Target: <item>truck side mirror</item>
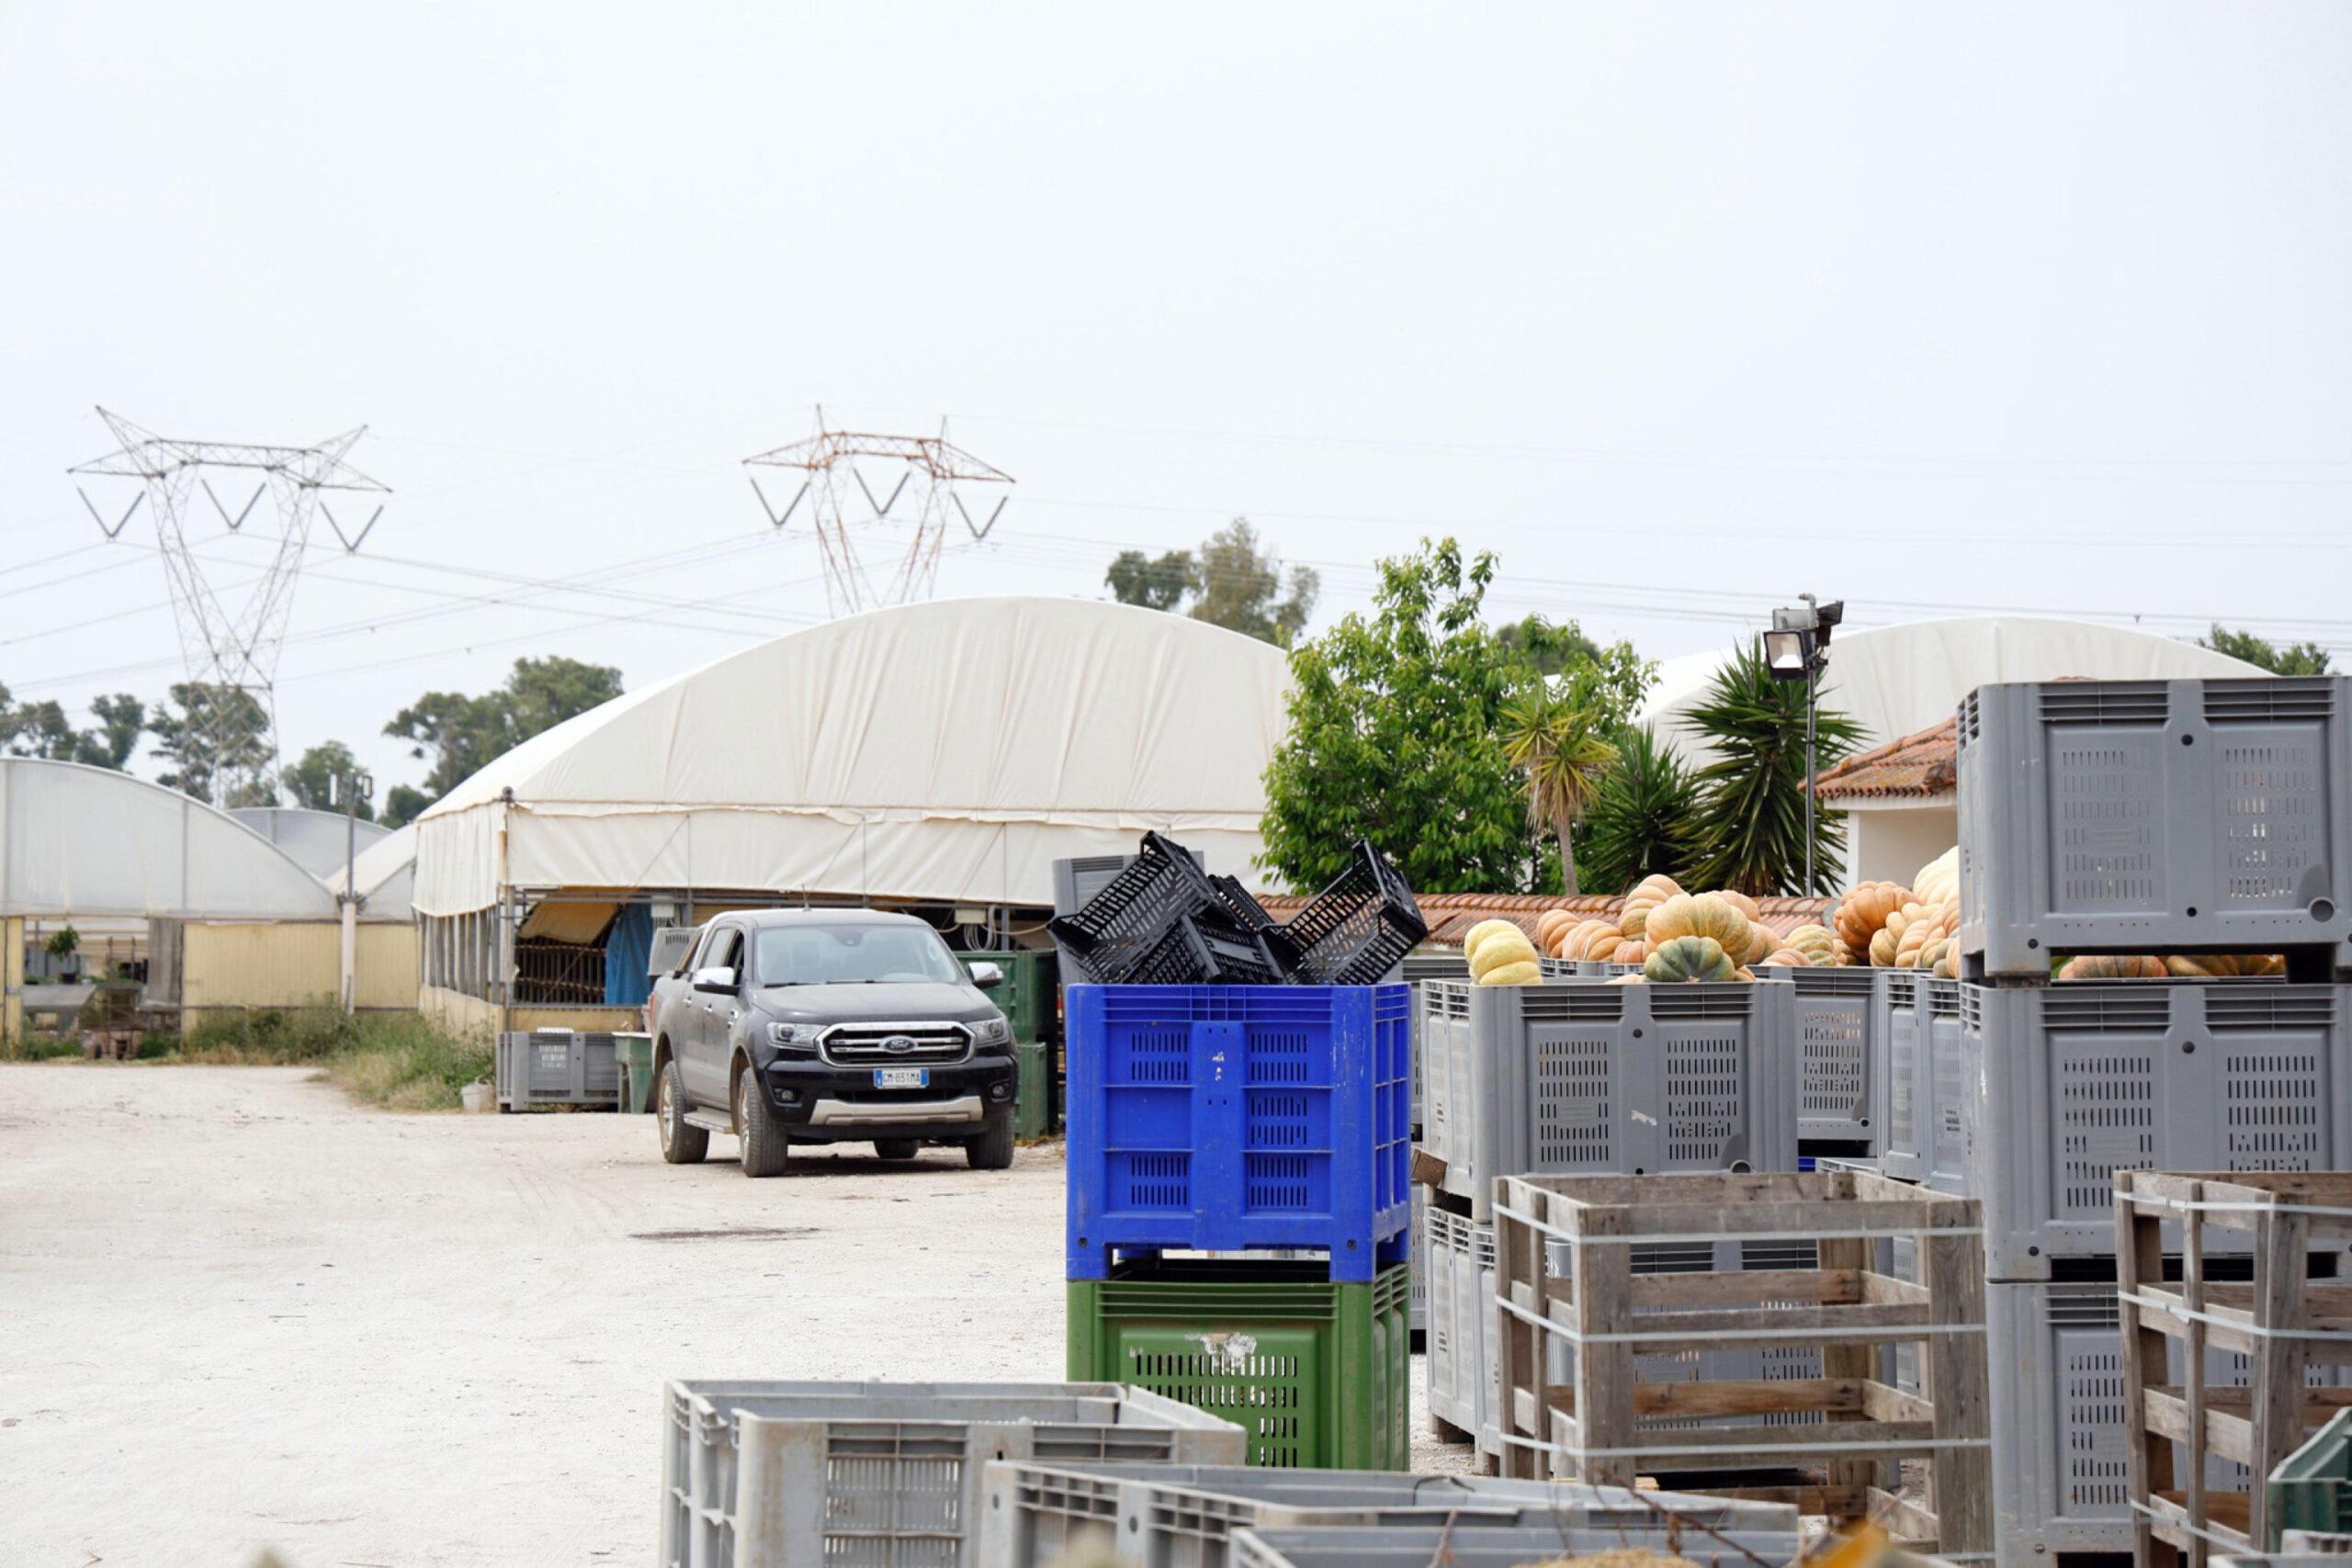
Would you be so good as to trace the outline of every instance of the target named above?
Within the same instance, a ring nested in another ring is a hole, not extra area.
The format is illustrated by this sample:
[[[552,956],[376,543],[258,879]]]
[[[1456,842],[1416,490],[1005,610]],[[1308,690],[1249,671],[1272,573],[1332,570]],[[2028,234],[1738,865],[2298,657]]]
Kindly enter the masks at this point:
[[[971,980],[976,988],[985,991],[995,988],[1002,984],[1004,976],[1001,967],[994,962],[983,961],[971,964],[968,967]]]
[[[698,991],[728,993],[731,994],[737,989],[736,970],[728,966],[714,966],[696,970],[692,976],[692,987]]]

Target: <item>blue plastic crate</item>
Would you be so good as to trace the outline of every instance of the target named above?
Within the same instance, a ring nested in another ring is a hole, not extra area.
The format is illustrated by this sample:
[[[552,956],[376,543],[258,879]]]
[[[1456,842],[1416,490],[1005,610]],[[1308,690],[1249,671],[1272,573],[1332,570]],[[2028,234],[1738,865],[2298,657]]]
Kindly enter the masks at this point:
[[[1406,985],[1358,987],[1143,987],[1072,985],[1066,992],[1069,1279],[1106,1279],[1114,1253],[1304,1248],[1329,1252],[1333,1280],[1368,1281],[1383,1264],[1404,1260],[1409,1245],[1410,999]]]

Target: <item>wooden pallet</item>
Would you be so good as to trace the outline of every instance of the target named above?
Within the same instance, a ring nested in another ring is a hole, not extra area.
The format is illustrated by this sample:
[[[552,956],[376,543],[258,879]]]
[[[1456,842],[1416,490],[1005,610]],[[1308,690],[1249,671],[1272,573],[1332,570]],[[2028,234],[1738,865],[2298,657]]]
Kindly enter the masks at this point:
[[[2352,1389],[2309,1389],[2305,1371],[2312,1364],[2352,1365],[2352,1282],[2312,1278],[2312,1245],[2352,1242],[2352,1173],[2207,1173],[2119,1171],[2115,1173],[2119,1285],[2127,1423],[2127,1482],[2134,1522],[2134,1560],[2139,1568],[2167,1568],[2183,1561],[2200,1568],[2218,1553],[2261,1551],[2274,1529],[2261,1480],[2338,1409],[2352,1405]],[[2210,1229],[2254,1235],[2252,1282],[2215,1282],[2206,1279],[2205,1235]],[[2245,1354],[2251,1360],[2252,1382],[2244,1389],[2208,1386],[2203,1376],[2208,1347]],[[2212,1492],[2204,1482],[2209,1455],[2247,1465],[2256,1480],[2251,1492]],[[2180,1280],[2165,1280],[2163,1226],[2177,1223],[2182,1239]],[[2168,1341],[2181,1341],[2185,1383],[2168,1383]],[[2175,1444],[2186,1450],[2184,1464],[2175,1464]]]
[[[1739,1487],[1739,1495],[1787,1499],[1811,1512],[1882,1521],[1899,1539],[1953,1553],[1990,1555],[1994,1543],[1981,1221],[1978,1204],[1860,1171],[1507,1178],[1497,1182],[1497,1307],[1502,1350],[1504,1473],[1536,1480],[1557,1472],[1588,1482],[1632,1485],[1637,1477],[1760,1468],[1799,1471],[1811,1479],[1800,1486]],[[1636,1355],[1715,1348],[1729,1343],[1818,1350],[1821,1376],[1809,1379],[1635,1382]],[[1815,1240],[1817,1267],[1736,1272],[1633,1274],[1633,1245],[1704,1240]],[[1884,1347],[1908,1340],[1922,1345],[1925,1393],[1909,1394],[1878,1379]],[[1879,1239],[1916,1237],[1920,1284],[1875,1271]],[[1898,1461],[1927,1460],[1932,1478],[1927,1507],[1893,1495]],[[1576,1371],[1572,1387],[1550,1382],[1545,1350],[1552,1340],[1567,1341]],[[1679,1417],[1731,1418],[1708,1425],[1660,1426]],[[1771,1425],[1770,1416],[1816,1416],[1812,1425]],[[1564,1248],[1566,1270],[1555,1271],[1547,1255]]]

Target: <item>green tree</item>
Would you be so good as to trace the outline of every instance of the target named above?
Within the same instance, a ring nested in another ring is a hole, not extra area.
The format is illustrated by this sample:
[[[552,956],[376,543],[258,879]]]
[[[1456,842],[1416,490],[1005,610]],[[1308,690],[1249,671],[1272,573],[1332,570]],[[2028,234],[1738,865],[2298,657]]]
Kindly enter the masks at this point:
[[[75,761],[77,738],[60,703],[52,700],[12,705],[0,705],[0,739],[9,755],[60,761]]]
[[[433,804],[433,800],[422,791],[405,784],[391,786],[386,796],[386,805],[380,819],[387,828],[397,829],[412,821]]]
[[[1154,559],[1140,550],[1125,550],[1115,558],[1104,579],[1118,603],[1167,612],[1178,610],[1200,587],[1199,570],[1189,550],[1168,551]]]
[[[1139,550],[1122,551],[1114,559],[1104,579],[1117,602],[1190,615],[1285,648],[1303,631],[1319,594],[1319,575],[1308,567],[1293,566],[1286,574],[1279,556],[1261,545],[1252,524],[1238,517],[1203,544],[1197,551],[1168,551],[1155,558]]]
[[[1804,892],[1807,773],[1805,684],[1774,680],[1755,642],[1736,647],[1689,718],[1706,738],[1713,758],[1698,770],[1703,832],[1694,876],[1700,884],[1759,897]],[[1825,769],[1852,750],[1860,738],[1860,727],[1842,713],[1822,708],[1816,715],[1816,766]],[[1815,815],[1814,856],[1819,868],[1832,867],[1843,854],[1847,836],[1842,814],[1818,810]]]
[[[1600,778],[1595,796],[1586,817],[1580,852],[1585,878],[1596,891],[1621,895],[1647,875],[1662,874],[1685,882],[1696,862],[1700,838],[1699,795],[1694,779],[1669,748],[1659,742],[1650,726],[1628,727],[1615,734],[1616,761]]]
[[[1280,558],[1271,549],[1261,547],[1254,527],[1242,516],[1220,530],[1200,547],[1198,596],[1189,613],[1193,617],[1287,648],[1304,628],[1319,593],[1319,576],[1312,569],[1295,565],[1285,576]]]
[[[335,781],[358,771],[356,758],[345,743],[330,740],[308,749],[295,764],[282,772],[280,784],[299,806],[318,811],[343,811]],[[356,803],[356,816],[361,820],[375,820],[372,803],[362,799]]]
[[[2278,647],[2249,631],[2227,629],[2215,622],[2208,637],[2199,639],[2199,645],[2263,668],[2280,676],[2327,674],[2330,665],[2330,653],[2317,643],[2309,641],[2297,645]]]
[[[1328,631],[1292,649],[1287,733],[1267,768],[1263,865],[1296,887],[1319,887],[1348,866],[1354,840],[1367,837],[1394,861],[1411,886],[1426,890],[1505,889],[1533,881],[1538,850],[1527,819],[1521,780],[1502,740],[1504,707],[1529,679],[1527,666],[1479,620],[1480,603],[1495,571],[1491,554],[1465,559],[1456,540],[1448,538],[1381,563],[1372,614],[1351,613]]]
[[[1576,829],[1592,805],[1601,778],[1616,758],[1616,748],[1606,739],[1600,716],[1596,677],[1589,666],[1557,682],[1537,678],[1509,701],[1501,713],[1506,757],[1523,773],[1530,822],[1539,831],[1548,829],[1556,840],[1561,868],[1561,891],[1572,897],[1579,891],[1574,840]]]
[[[398,713],[383,733],[410,742],[413,757],[431,762],[418,812],[511,748],[550,728],[622,694],[620,671],[553,655],[543,659],[518,659],[504,685],[481,696],[447,692],[429,692]],[[390,821],[399,790],[387,796],[386,820]]]
[[[75,761],[116,771],[125,771],[149,725],[146,704],[128,694],[117,694],[94,696],[89,707],[97,726],[81,732],[76,740]]]
[[[249,689],[200,682],[174,683],[168,704],[157,709],[149,727],[156,739],[158,755],[174,765],[158,782],[192,796],[224,807],[277,805],[274,790],[263,782],[277,759],[267,710]]]

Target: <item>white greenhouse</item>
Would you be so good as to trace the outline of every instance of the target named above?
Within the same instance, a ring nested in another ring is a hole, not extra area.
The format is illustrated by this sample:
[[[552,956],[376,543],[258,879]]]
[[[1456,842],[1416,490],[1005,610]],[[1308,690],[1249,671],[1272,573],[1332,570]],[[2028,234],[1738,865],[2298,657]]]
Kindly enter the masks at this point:
[[[424,1006],[453,1023],[522,1028],[548,1022],[610,1027],[645,996],[644,957],[656,924],[693,921],[724,908],[807,901],[892,904],[1004,941],[1029,933],[1050,908],[1055,859],[1130,852],[1145,829],[1163,830],[1203,852],[1211,870],[1250,875],[1261,847],[1262,773],[1283,732],[1287,661],[1272,646],[1177,615],[1091,601],[1012,597],[943,601],[876,611],[795,632],[610,702],[531,739],[465,781],[416,823],[413,904],[424,932]]]

